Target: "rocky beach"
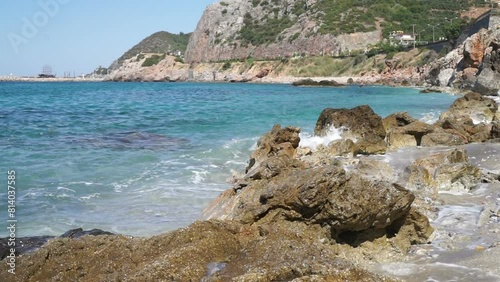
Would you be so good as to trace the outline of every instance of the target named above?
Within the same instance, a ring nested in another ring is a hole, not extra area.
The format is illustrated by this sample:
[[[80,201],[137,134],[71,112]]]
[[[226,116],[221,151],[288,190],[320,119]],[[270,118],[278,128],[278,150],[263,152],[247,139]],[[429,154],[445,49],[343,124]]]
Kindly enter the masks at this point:
[[[257,141],[245,167],[234,174],[226,190],[210,203],[199,220],[187,227],[152,237],[136,237],[99,230],[71,230],[57,237],[47,236],[16,238],[15,257],[11,251],[9,238],[0,239],[1,271],[7,274],[13,262],[17,273],[9,276],[9,281],[475,281],[500,281],[500,270],[497,259],[500,255],[500,114],[498,100],[500,88],[500,28],[477,32],[446,55],[421,66],[415,66],[416,61],[434,56],[430,52],[415,50],[396,54],[391,59],[384,54],[347,59],[346,71],[336,76],[303,76],[293,72],[301,67],[288,60],[221,62],[200,62],[205,57],[223,58],[224,45],[211,54],[208,44],[197,45],[216,38],[218,33],[197,32],[191,44],[190,59],[186,63],[175,56],[165,56],[154,66],[144,67],[144,62],[159,53],[139,54],[126,60],[103,80],[121,82],[196,82],[305,83],[310,86],[341,87],[348,84],[420,87],[424,92],[444,91],[461,93],[455,102],[432,123],[422,122],[404,111],[381,117],[369,105],[359,105],[353,108],[325,108],[316,121],[313,142],[307,142],[298,126],[276,124]],[[379,37],[380,30],[340,37],[324,48],[334,52],[339,44],[356,44],[366,36]],[[200,26],[224,15],[211,8]],[[34,81],[30,78],[1,77],[0,81]],[[233,51],[246,58],[250,48]],[[312,47],[319,37],[306,38]],[[280,49],[274,44],[271,49],[276,56]],[[260,46],[256,52],[263,55],[267,49]],[[44,81],[73,81],[64,79],[45,79]],[[317,1],[305,1],[312,6]]]
[[[368,105],[349,109],[325,109],[317,120],[315,131],[317,138],[327,138],[333,129],[340,133],[341,138],[319,146],[301,145],[300,128],[275,126],[259,140],[245,170],[233,177],[233,186],[223,193],[208,206],[201,220],[186,228],[149,238],[137,238],[94,231],[73,230],[58,238],[19,238],[16,261],[16,275],[10,277],[15,281],[289,281],[419,281],[426,279],[468,281],[496,281],[500,276],[494,257],[499,254],[500,243],[498,192],[500,187],[499,132],[500,113],[494,100],[472,92],[460,98],[433,124],[422,123],[405,113],[396,113],[382,119]],[[2,239],[3,271],[7,271],[9,259],[6,239]]]

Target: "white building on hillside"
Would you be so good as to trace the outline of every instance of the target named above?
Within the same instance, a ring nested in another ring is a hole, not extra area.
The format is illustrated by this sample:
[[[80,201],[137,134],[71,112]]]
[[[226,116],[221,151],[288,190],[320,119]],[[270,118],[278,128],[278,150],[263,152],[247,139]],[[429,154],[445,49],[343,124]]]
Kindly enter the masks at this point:
[[[393,45],[401,45],[406,46],[413,45],[415,41],[415,36],[410,34],[406,34],[402,31],[392,31],[389,36],[390,44]]]

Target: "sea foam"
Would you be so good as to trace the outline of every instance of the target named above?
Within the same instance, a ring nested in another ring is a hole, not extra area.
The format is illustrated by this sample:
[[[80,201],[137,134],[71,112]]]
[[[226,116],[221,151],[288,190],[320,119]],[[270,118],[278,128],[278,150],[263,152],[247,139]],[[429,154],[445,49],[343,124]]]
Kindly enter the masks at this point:
[[[330,142],[342,139],[342,135],[345,131],[345,128],[336,128],[332,126],[328,131],[326,135],[321,137],[320,136],[316,136],[306,132],[299,134],[301,140],[299,146],[302,147],[309,148],[314,151],[321,145],[327,146]]]

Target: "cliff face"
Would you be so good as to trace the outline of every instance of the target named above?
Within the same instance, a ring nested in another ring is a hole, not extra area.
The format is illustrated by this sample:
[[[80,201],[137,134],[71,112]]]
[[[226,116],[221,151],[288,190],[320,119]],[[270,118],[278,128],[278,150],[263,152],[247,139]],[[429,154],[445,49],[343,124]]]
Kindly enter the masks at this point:
[[[427,82],[433,85],[446,86],[451,86],[462,89],[470,89],[484,95],[500,95],[500,29],[496,26],[491,26],[489,31],[484,29],[468,38],[457,48],[449,53],[444,57],[431,63],[426,78]]]
[[[372,31],[336,35],[320,32],[321,24],[317,17],[317,10],[313,9],[318,0],[274,0],[268,1],[226,0],[216,2],[208,7],[205,11],[190,39],[186,53],[186,61],[191,63],[217,61],[252,57],[262,59],[273,59],[283,57],[289,57],[295,54],[318,55],[334,55],[351,50],[364,50],[368,45],[376,43],[382,39],[382,31],[378,28]]]
[[[164,81],[173,81],[186,80],[189,76],[189,65],[180,62],[173,56],[166,56],[162,58],[162,54],[150,53],[141,53],[133,57],[125,60],[121,63],[120,67],[116,69],[108,76],[108,80],[117,81],[153,81],[157,82]],[[150,66],[145,66],[145,61],[155,56],[160,56],[160,59],[158,63]]]

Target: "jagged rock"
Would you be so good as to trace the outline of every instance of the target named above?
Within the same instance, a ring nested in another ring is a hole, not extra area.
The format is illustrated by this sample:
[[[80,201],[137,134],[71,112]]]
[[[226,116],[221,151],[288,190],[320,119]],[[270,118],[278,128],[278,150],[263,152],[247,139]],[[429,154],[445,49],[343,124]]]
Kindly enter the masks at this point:
[[[372,109],[369,106],[365,105],[363,106],[359,106],[352,109],[332,109],[330,108],[323,110],[316,124],[315,130],[315,134],[319,136],[325,136],[332,126],[336,128],[345,128],[348,130],[343,137],[356,140],[356,148],[355,153],[363,154],[384,153],[386,150],[386,144],[384,140],[386,134],[381,117],[374,113]]]
[[[484,51],[484,61],[481,67],[479,72],[477,81],[473,88],[473,90],[483,95],[500,95],[500,33],[493,33],[491,41],[487,48]]]
[[[477,80],[477,76],[478,70],[477,68],[467,68],[463,70],[462,74],[462,78],[461,78],[463,86],[469,89],[472,88]]]
[[[467,94],[463,97],[456,100],[452,105],[448,111],[441,113],[438,123],[447,120],[451,120],[460,122],[463,121],[467,122],[469,118],[474,120],[479,123],[480,122],[491,122],[493,119],[498,109],[498,106],[494,100],[483,96],[478,93],[471,92]]]
[[[386,181],[393,181],[395,178],[395,172],[393,168],[387,163],[382,161],[372,159],[367,157],[362,157],[359,161],[353,168],[356,172],[358,174],[368,179]]]
[[[389,147],[391,150],[395,150],[406,147],[416,147],[417,145],[417,141],[415,137],[415,136],[409,134],[390,132],[387,135],[387,143]]]
[[[370,180],[359,175],[347,175],[342,168],[334,166],[328,166],[298,170],[288,170],[268,181],[256,181],[237,192],[222,195],[203,215],[208,219],[229,219],[247,223],[257,222],[272,212],[278,210],[283,217],[292,221],[300,221],[318,224],[327,224],[337,231],[358,231],[373,228],[384,228],[403,215],[408,211],[413,200],[413,195],[400,186],[386,181]]]
[[[404,181],[409,189],[418,193],[423,197],[436,198],[438,191],[450,191],[467,192],[478,184],[482,176],[481,170],[476,166],[472,165],[469,160],[467,153],[464,149],[457,149],[449,151],[435,154],[430,156],[417,159],[416,161],[405,170],[405,176]]]
[[[355,149],[355,143],[350,139],[344,139],[340,140],[331,142],[328,146],[330,150],[330,153],[335,156],[340,156],[349,157],[353,156]]]
[[[429,197],[435,199],[437,196],[438,191],[437,190],[435,181],[432,174],[430,172],[426,167],[414,163],[409,166],[405,168],[404,175],[404,183],[406,183],[406,187],[417,195],[421,198]]]
[[[467,144],[467,139],[461,136],[445,132],[435,132],[425,135],[422,139],[421,146],[425,147],[442,146],[451,146],[462,145]]]
[[[295,163],[293,159],[300,142],[299,132],[300,134],[300,128],[292,127],[287,127],[283,128],[279,125],[275,125],[272,130],[260,138],[257,144],[257,149],[252,154],[247,168],[246,169],[247,177],[254,178],[268,178],[278,173],[273,171],[273,169],[279,169]],[[265,161],[266,163],[262,165]]]
[[[438,77],[439,85],[443,87],[450,86],[450,85],[453,81],[455,73],[455,70],[451,68],[447,68],[440,71]]]
[[[392,227],[398,228],[393,233],[397,233],[396,240],[396,244],[398,244],[401,249],[405,249],[409,250],[410,246],[416,244],[423,244],[428,243],[428,238],[433,234],[434,230],[430,224],[428,218],[416,209],[412,208],[407,216],[400,219],[393,223]]]
[[[483,62],[484,52],[486,48],[485,40],[486,34],[484,33],[476,33],[464,41],[463,45],[464,51],[463,50],[464,58],[464,68],[478,68],[481,64]]]
[[[489,68],[485,68],[481,70],[477,77],[477,80],[473,88],[473,90],[483,95],[496,95],[496,96],[500,95],[500,73]]]
[[[114,235],[113,233],[105,231],[98,229],[94,229],[87,231],[85,231],[81,228],[76,228],[78,229],[73,229],[66,232],[59,237],[64,238],[74,238],[74,239],[89,235],[94,236],[110,235]]]
[[[376,141],[376,143],[373,142],[375,141],[369,140],[364,139],[359,141],[355,144],[354,156],[355,155],[359,154],[366,155],[378,154],[382,154],[386,153],[387,149],[387,143],[383,140]]]
[[[312,79],[302,79],[292,83],[293,86],[323,86],[334,87],[345,86],[341,84],[340,84],[333,80],[326,80],[316,81]]]
[[[395,113],[390,115],[383,119],[383,123],[384,129],[388,132],[394,128],[396,127],[400,127],[408,125],[418,120],[414,118],[407,112],[398,112],[400,113]]]
[[[397,134],[402,135],[412,135],[415,140],[416,145],[419,146],[421,145],[422,139],[425,135],[433,132],[434,130],[434,126],[428,124],[417,120],[405,126],[395,128],[391,131],[392,135],[397,136]],[[409,145],[413,144],[413,142],[410,142]]]

